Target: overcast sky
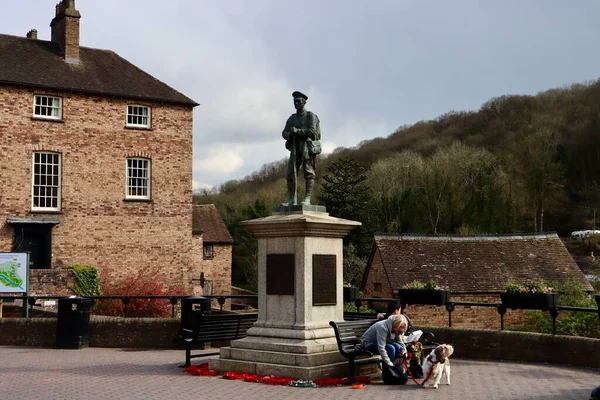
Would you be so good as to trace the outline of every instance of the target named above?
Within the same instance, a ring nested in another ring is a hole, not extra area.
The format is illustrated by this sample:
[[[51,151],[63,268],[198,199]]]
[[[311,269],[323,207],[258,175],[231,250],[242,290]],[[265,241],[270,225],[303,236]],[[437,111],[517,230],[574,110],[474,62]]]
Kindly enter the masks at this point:
[[[240,179],[268,163],[288,156],[281,134],[286,118],[294,111],[291,92],[298,89],[310,96],[306,107],[320,117],[324,152],[329,152],[338,146],[351,147],[363,140],[391,134],[398,126],[436,117],[450,110],[475,110],[492,97],[507,94],[533,94],[551,88],[600,78],[600,0],[441,0],[437,1],[415,0],[305,0],[301,1],[275,0],[76,0],[76,7],[81,13],[80,45],[111,50],[201,104],[194,110],[194,187],[213,186],[231,179]],[[2,33],[23,36],[31,29],[38,29],[38,39],[50,40],[50,24],[57,0],[1,0],[0,29]]]

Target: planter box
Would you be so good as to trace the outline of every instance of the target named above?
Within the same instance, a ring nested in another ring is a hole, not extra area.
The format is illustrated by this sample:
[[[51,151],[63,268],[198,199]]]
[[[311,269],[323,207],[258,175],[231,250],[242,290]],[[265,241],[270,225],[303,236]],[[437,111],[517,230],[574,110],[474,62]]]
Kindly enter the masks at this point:
[[[401,302],[407,304],[435,305],[440,306],[445,305],[450,299],[450,290],[434,290],[412,289],[399,289],[398,292]]]
[[[502,303],[505,307],[515,310],[518,309],[526,309],[547,311],[551,307],[556,305],[556,300],[557,296],[556,293],[520,293],[514,294],[502,293],[500,295]]]
[[[352,302],[358,297],[359,293],[359,288],[357,287],[343,287],[343,299],[344,303]]]

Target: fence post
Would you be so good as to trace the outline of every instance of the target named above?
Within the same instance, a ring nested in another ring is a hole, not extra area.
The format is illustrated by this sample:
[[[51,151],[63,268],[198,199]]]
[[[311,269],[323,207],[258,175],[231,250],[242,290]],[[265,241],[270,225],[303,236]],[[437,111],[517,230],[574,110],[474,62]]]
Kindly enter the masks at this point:
[[[32,296],[27,298],[27,305],[24,304],[25,315],[23,316],[26,318],[28,318],[31,313],[33,313],[33,308],[36,302],[36,298]]]
[[[558,315],[559,311],[558,310],[555,306],[551,306],[549,311],[551,318],[552,316],[553,331],[553,335],[556,335],[556,319]]]
[[[501,304],[497,306],[497,310],[500,315],[501,321],[501,330],[504,330],[504,314],[505,314],[507,309],[506,308],[504,305]]]
[[[447,302],[445,306],[446,309],[448,313],[448,326],[451,327],[452,327],[452,312],[454,311],[455,307],[454,303],[452,302]]]
[[[177,297],[170,297],[170,303],[172,307],[172,318],[176,317],[175,316],[175,306],[177,303]]]
[[[124,306],[124,316],[126,319],[127,315],[127,312],[129,301],[130,300],[129,297],[123,297],[122,301]]]

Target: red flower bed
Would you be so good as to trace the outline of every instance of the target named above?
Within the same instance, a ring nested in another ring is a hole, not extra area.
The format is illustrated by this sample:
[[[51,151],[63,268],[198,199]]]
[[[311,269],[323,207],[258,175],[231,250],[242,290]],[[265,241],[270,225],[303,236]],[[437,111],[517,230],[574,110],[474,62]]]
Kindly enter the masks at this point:
[[[264,376],[232,371],[223,373],[223,379],[232,380],[242,380],[246,382],[264,383],[270,385],[308,387],[312,386],[323,387],[339,386],[349,384],[349,378],[319,378],[312,381],[297,381],[290,377],[272,376]],[[220,373],[216,370],[210,370],[207,363],[202,363],[198,365],[185,368],[185,373],[195,376],[216,376]],[[356,383],[366,384],[371,383],[371,378],[367,376],[354,377]]]
[[[219,372],[216,370],[210,370],[208,367],[208,363],[201,363],[201,364],[194,366],[193,365],[185,368],[185,372],[191,375],[196,376],[218,376]]]

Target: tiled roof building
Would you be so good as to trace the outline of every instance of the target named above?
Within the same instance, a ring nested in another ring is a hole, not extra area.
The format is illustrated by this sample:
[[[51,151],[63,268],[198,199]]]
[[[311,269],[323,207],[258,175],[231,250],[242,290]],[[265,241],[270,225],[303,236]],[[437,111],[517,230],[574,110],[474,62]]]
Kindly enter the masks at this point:
[[[207,282],[204,289],[204,293],[209,294],[231,294],[232,252],[232,248],[233,240],[216,207],[212,204],[205,205],[193,205],[193,221],[192,221],[194,241],[194,254],[202,254],[200,264]]]
[[[559,237],[553,233],[537,234],[483,235],[376,235],[362,282],[362,290],[367,297],[398,298],[397,289],[415,280],[422,281],[434,279],[442,286],[451,290],[452,301],[491,303],[500,303],[499,293],[504,292],[508,283],[522,283],[533,280],[542,280],[550,284],[554,282],[565,283],[574,278],[587,292],[594,290],[575,262]],[[471,307],[457,307],[452,316],[453,326],[462,327],[499,329],[500,319],[495,308]],[[429,325],[448,325],[448,315],[444,307],[422,306],[409,306],[408,311],[416,324]],[[507,323],[518,323],[523,315],[522,311],[509,311],[505,317]]]

